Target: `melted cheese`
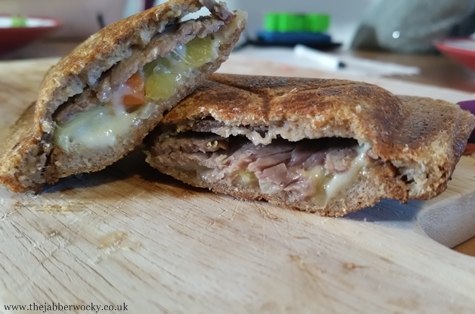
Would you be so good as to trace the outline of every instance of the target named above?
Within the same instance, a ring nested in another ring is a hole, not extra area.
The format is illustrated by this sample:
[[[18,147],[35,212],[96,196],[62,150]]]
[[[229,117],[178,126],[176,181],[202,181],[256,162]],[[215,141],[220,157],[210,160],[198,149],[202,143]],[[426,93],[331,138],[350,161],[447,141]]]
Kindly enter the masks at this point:
[[[116,143],[118,137],[123,136],[129,132],[139,114],[137,112],[131,113],[127,113],[116,115],[111,107],[99,106],[77,114],[73,119],[63,124],[58,125],[54,138],[56,145],[65,151],[69,151],[73,146],[83,146],[91,149],[112,146]]]
[[[363,145],[359,146],[357,150],[358,156],[354,159],[350,168],[346,172],[342,173],[335,174],[333,177],[324,187],[326,195],[327,201],[334,197],[349,186],[353,182],[357,179],[357,177],[361,171],[368,163],[366,156],[367,151],[372,147],[367,143]]]

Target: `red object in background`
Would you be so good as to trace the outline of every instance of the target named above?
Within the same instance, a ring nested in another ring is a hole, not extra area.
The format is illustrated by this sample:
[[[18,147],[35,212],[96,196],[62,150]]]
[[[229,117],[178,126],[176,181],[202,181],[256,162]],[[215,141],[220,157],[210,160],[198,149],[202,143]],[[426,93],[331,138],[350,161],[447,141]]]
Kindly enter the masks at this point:
[[[434,46],[441,52],[445,55],[457,62],[475,71],[475,40],[467,38],[451,38],[447,39],[434,42]]]
[[[34,26],[20,27],[0,27],[0,55],[4,55],[17,49],[21,48],[34,41],[60,28],[63,23],[58,19],[32,16],[27,17],[32,18],[44,20],[51,22],[52,26],[40,26],[32,27]],[[0,15],[3,17],[10,17],[5,15]]]

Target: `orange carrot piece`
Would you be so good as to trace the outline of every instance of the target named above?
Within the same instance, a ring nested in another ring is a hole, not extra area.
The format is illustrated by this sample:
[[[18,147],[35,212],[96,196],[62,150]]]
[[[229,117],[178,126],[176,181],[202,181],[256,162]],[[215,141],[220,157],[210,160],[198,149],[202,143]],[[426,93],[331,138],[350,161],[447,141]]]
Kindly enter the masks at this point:
[[[145,104],[144,78],[142,74],[138,72],[135,73],[123,84],[129,87],[129,93],[123,96],[123,105],[141,105]]]

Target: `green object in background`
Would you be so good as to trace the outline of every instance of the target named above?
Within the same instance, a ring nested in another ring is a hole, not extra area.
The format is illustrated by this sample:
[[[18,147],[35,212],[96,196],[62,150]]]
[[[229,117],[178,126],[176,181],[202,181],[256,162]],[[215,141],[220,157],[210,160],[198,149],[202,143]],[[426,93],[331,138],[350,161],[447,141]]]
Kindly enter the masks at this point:
[[[11,27],[26,27],[27,25],[27,18],[22,16],[12,16],[11,19],[12,20]]]
[[[277,31],[279,22],[278,15],[277,13],[269,13],[265,15],[264,20],[264,29],[268,31]]]
[[[330,23],[330,16],[326,14],[300,14],[278,13],[269,13],[265,15],[264,22],[264,30],[271,32],[314,32],[312,33],[320,32],[324,32],[328,30]]]
[[[328,15],[316,14],[309,14],[304,16],[305,22],[305,27],[307,31],[312,32],[322,32],[328,30],[330,23],[330,16]]]

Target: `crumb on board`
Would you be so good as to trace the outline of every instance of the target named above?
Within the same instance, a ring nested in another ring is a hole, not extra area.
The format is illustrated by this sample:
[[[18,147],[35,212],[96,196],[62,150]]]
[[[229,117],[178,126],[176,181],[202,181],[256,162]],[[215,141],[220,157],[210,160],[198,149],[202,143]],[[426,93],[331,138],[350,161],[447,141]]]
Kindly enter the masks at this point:
[[[344,267],[349,270],[353,270],[357,268],[357,266],[353,263],[344,263]]]

